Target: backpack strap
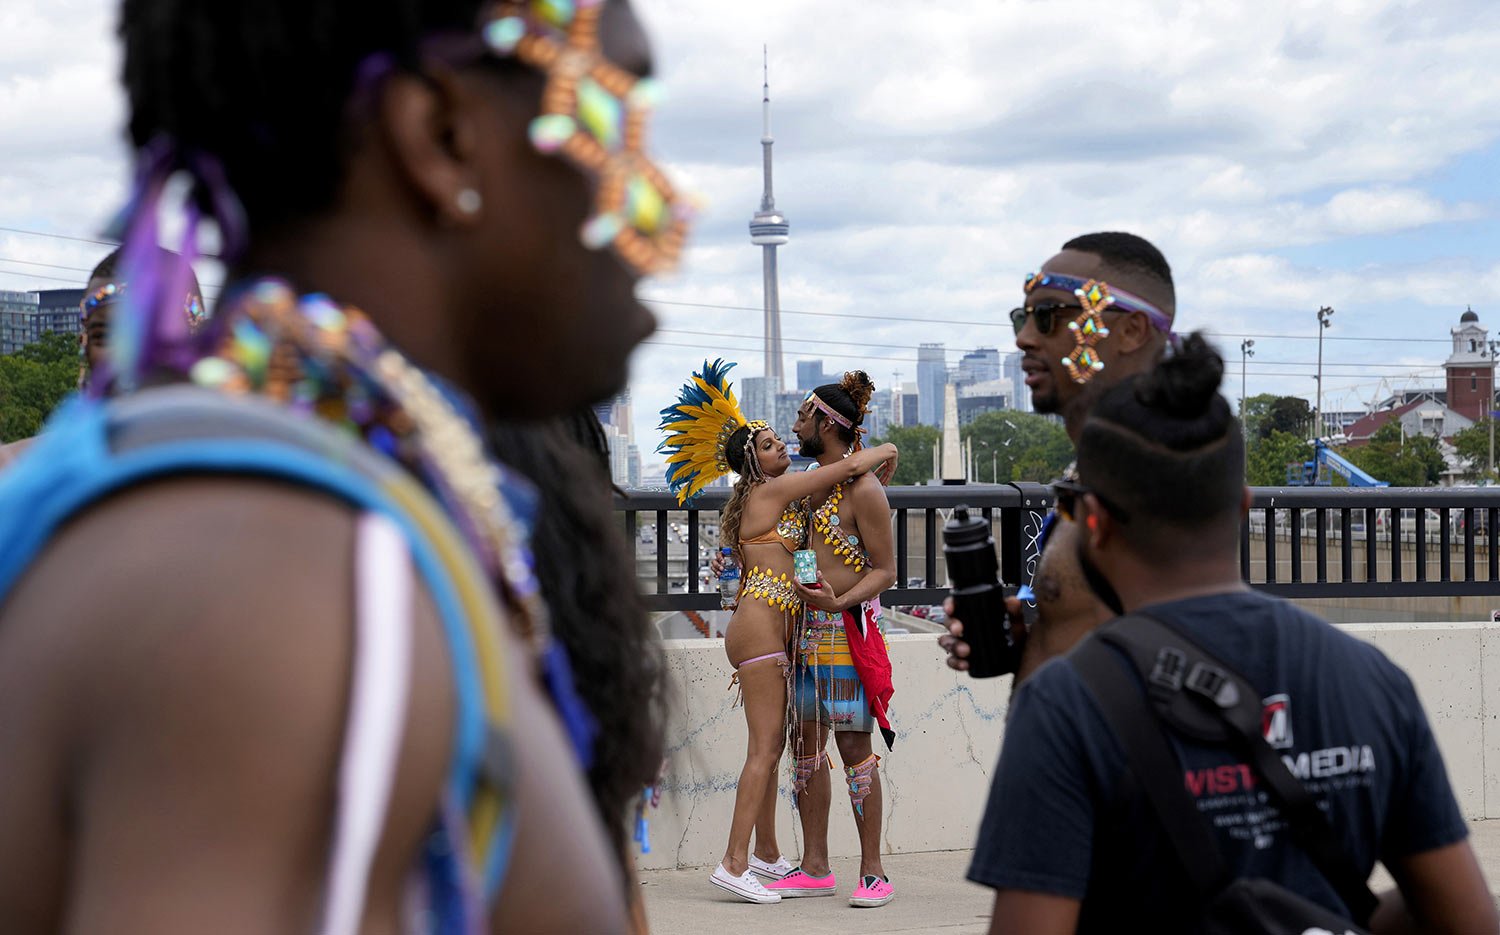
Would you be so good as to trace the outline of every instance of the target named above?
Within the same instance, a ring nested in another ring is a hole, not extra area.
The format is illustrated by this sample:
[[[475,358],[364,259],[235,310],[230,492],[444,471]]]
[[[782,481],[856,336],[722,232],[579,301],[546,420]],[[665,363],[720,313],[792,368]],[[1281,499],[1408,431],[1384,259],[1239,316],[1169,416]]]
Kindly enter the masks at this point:
[[[1176,716],[1189,707],[1199,720],[1212,716],[1226,732],[1231,745],[1244,755],[1281,810],[1294,838],[1347,905],[1354,920],[1364,925],[1379,903],[1368,887],[1366,876],[1357,870],[1316,801],[1263,736],[1261,696],[1248,680],[1165,621],[1147,615],[1133,614],[1105,625],[1090,642],[1108,643],[1124,651],[1147,686],[1145,693],[1136,685],[1135,696],[1152,698],[1151,713],[1176,727],[1183,722]],[[1179,775],[1174,788],[1191,804]]]
[[[1232,881],[1218,845],[1208,825],[1184,787],[1181,764],[1171,747],[1163,728],[1134,675],[1126,668],[1127,663],[1095,634],[1078,645],[1067,657],[1097,701],[1099,710],[1124,749],[1128,763],[1175,850],[1184,871],[1205,903]]]

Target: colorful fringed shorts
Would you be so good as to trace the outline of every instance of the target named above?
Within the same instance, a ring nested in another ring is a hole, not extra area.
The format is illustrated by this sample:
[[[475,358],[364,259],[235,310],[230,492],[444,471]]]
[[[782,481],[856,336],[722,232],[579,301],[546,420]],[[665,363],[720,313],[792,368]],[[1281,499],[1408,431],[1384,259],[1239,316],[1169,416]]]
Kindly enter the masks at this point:
[[[796,655],[797,661],[792,681],[793,703],[798,719],[807,722],[816,721],[837,731],[873,732],[877,724],[868,704],[864,688],[853,665],[842,615],[808,608]]]

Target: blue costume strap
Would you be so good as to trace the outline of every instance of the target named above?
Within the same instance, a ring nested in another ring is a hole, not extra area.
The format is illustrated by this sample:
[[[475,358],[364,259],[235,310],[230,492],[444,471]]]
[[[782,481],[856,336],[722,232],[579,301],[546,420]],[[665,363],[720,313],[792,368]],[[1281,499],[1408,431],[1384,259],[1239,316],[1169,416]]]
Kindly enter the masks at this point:
[[[453,574],[417,521],[388,492],[393,484],[417,485],[393,464],[366,453],[357,442],[309,420],[289,419],[266,404],[224,399],[198,390],[177,388],[153,391],[120,403],[103,404],[76,396],[64,404],[25,455],[0,477],[0,602],[55,532],[72,517],[108,495],[152,479],[183,473],[270,476],[321,490],[357,508],[387,516],[400,527],[440,615],[452,658],[457,705],[454,744],[445,798],[467,810],[486,765],[486,744],[491,732],[482,695],[481,668]],[[514,832],[515,803],[510,802],[489,846],[478,858],[486,895],[497,890],[509,858]],[[196,420],[196,429],[219,437],[173,437],[173,429]],[[463,897],[448,893],[437,905],[458,906]],[[442,930],[459,923],[440,908]],[[148,418],[152,415],[173,415],[170,420]],[[278,437],[262,437],[269,426]],[[462,889],[458,879],[444,881]],[[466,873],[455,864],[450,873]]]

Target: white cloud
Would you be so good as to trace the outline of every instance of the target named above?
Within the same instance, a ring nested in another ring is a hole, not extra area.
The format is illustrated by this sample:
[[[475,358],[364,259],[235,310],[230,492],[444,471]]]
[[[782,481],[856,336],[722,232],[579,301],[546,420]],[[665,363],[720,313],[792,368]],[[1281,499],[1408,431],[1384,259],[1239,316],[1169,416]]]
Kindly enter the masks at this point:
[[[1435,186],[1432,176],[1496,147],[1500,127],[1500,5],[1490,0],[1263,0],[1254,4],[1131,0],[961,0],[923,5],[880,0],[815,5],[797,0],[705,4],[699,0],[635,0],[653,35],[667,99],[654,146],[700,186],[708,201],[684,270],[674,279],[643,285],[642,294],[672,301],[748,307],[751,311],[658,305],[665,330],[713,332],[743,360],[740,376],[759,373],[760,261],[745,226],[758,201],[761,43],[769,43],[777,141],[777,199],[792,221],[792,243],[782,251],[782,302],[787,309],[906,318],[893,322],[787,315],[786,337],[891,344],[895,348],[838,345],[840,354],[867,354],[878,381],[913,368],[916,342],[941,339],[951,348],[1012,345],[1003,312],[1017,301],[1019,278],[1071,236],[1087,230],[1130,228],[1158,242],[1177,271],[1184,321],[1258,332],[1279,328],[1310,334],[1309,309],[1335,303],[1348,330],[1357,319],[1393,335],[1413,334],[1412,308],[1435,317],[1478,297],[1480,283],[1494,281],[1495,194]],[[0,225],[93,235],[125,191],[114,4],[101,0],[7,0],[0,16]],[[648,433],[653,413],[717,339],[664,334],[636,356],[637,432]],[[0,234],[0,257],[83,267],[98,259],[94,246]],[[1381,239],[1421,238],[1424,256],[1408,260]],[[30,282],[4,271],[26,268],[0,262],[0,289]],[[1352,345],[1339,352],[1373,359],[1390,348]],[[789,344],[789,356],[816,357],[811,344]]]

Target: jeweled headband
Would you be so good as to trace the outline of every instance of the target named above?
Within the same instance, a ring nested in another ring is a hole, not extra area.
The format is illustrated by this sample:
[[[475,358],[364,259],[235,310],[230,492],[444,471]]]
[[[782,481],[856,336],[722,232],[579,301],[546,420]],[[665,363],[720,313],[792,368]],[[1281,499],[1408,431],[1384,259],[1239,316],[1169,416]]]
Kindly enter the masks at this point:
[[[1086,279],[1069,275],[1038,270],[1027,276],[1024,289],[1027,295],[1039,288],[1051,288],[1071,292],[1081,297],[1090,286],[1096,284],[1103,287],[1107,292],[1110,300],[1107,304],[1115,306],[1119,311],[1144,313],[1155,328],[1170,335],[1173,330],[1173,318],[1150,302],[1126,291],[1111,286],[1106,282]]]
[[[816,392],[811,392],[807,398],[813,405],[833,422],[847,429],[855,429],[852,421],[840,414],[818,396]]]
[[[490,6],[482,16],[481,32],[485,45],[493,55],[515,58],[546,76],[540,115],[531,122],[529,136],[538,152],[560,155],[596,180],[595,212],[581,228],[581,240],[591,249],[610,247],[642,274],[658,273],[676,264],[685,240],[692,208],[644,151],[647,117],[658,96],[656,83],[618,67],[604,56],[597,31],[605,0],[509,0]]]
[[[125,283],[108,283],[85,298],[81,305],[80,314],[82,323],[87,324],[99,307],[106,305],[122,297],[129,285]],[[184,299],[184,311],[188,318],[190,326],[195,327],[206,317],[206,311],[201,299],[197,293],[191,293]]]
[[[1153,304],[1126,291],[1113,288],[1107,282],[1041,271],[1030,274],[1025,281],[1024,289],[1027,296],[1039,287],[1073,291],[1080,301],[1080,315],[1068,325],[1075,338],[1076,347],[1060,361],[1074,382],[1081,385],[1088,382],[1106,367],[1098,352],[1098,344],[1111,334],[1101,315],[1110,308],[1123,312],[1138,312],[1144,314],[1155,328],[1167,335],[1170,343],[1175,346],[1177,338],[1172,329],[1173,319]]]

